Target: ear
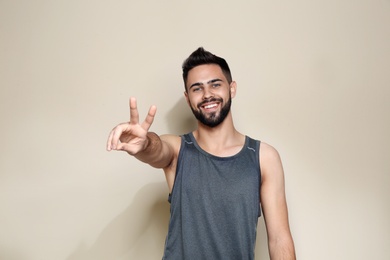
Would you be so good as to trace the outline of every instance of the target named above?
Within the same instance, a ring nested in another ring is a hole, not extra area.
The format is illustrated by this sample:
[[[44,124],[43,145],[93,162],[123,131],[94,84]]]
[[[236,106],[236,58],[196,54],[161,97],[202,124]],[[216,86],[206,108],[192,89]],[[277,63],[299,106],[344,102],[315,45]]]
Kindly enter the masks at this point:
[[[236,95],[237,85],[235,81],[232,81],[230,84],[230,88],[231,98],[234,98]]]

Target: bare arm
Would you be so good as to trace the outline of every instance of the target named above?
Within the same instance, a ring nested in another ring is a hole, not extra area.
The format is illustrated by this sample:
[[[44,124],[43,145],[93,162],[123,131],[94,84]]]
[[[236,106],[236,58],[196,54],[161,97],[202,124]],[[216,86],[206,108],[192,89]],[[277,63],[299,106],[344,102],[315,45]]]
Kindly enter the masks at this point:
[[[267,231],[269,252],[271,260],[296,260],[294,245],[289,226],[287,205],[285,196],[284,175],[282,164],[278,152],[271,146],[261,142],[260,157],[260,162],[262,175],[261,194],[261,200]]]
[[[164,141],[156,134],[148,131],[153,122],[156,111],[156,107],[152,105],[144,122],[139,123],[139,117],[136,100],[135,98],[130,98],[130,121],[128,122],[117,125],[110,133],[107,143],[107,151],[115,150],[124,151],[132,155],[141,161],[147,163],[156,168],[164,168],[170,165],[174,156],[173,148],[168,142]]]

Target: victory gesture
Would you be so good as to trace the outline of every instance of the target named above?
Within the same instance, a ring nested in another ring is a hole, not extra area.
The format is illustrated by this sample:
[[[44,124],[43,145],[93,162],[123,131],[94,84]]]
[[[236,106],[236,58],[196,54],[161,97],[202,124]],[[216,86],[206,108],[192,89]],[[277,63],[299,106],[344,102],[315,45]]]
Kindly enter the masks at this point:
[[[134,155],[143,150],[147,147],[148,143],[147,134],[150,127],[153,122],[156,111],[157,110],[155,106],[151,106],[145,119],[140,125],[139,120],[139,115],[137,107],[137,102],[135,98],[130,98],[129,104],[130,108],[130,121],[125,123],[120,124],[113,129],[110,133],[107,143],[107,151],[116,150],[120,150],[125,151],[132,155]]]

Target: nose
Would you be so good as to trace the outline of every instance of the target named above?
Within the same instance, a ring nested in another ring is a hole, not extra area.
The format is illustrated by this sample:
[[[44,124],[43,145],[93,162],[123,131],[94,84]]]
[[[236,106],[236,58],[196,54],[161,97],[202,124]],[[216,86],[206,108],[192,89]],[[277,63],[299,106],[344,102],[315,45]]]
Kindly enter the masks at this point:
[[[205,87],[204,90],[203,95],[203,99],[208,99],[212,97],[214,97],[214,93],[213,93],[211,88],[209,87]]]

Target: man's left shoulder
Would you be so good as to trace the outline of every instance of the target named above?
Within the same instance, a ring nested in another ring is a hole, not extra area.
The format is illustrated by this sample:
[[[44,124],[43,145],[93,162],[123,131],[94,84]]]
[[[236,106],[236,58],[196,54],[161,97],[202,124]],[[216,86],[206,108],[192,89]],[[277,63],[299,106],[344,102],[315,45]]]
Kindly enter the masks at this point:
[[[269,144],[261,141],[260,146],[260,151],[259,156],[260,164],[262,168],[279,167],[281,164],[281,159],[279,153],[276,148]]]
[[[269,144],[265,142],[261,142],[260,144],[260,148],[261,152],[264,156],[275,156],[279,157],[279,154],[276,148]]]

